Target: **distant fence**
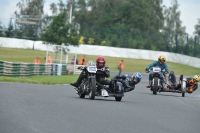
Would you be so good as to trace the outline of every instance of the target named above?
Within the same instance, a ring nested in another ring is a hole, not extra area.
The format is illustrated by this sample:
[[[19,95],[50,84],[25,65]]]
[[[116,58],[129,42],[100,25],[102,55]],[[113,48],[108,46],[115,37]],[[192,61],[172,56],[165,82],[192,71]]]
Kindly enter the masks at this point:
[[[67,65],[57,64],[36,64],[20,63],[16,63],[4,61],[0,61],[0,76],[9,76],[14,77],[25,76],[42,75],[66,75],[67,73]]]
[[[76,69],[81,66],[84,67],[86,65],[77,65],[71,64],[67,64],[67,70],[71,73],[75,74],[79,74],[83,71],[79,69]]]

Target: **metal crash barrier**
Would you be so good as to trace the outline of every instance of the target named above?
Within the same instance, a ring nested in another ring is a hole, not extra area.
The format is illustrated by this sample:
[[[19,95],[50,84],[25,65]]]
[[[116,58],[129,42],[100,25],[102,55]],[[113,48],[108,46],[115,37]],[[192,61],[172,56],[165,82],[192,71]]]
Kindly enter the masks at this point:
[[[42,75],[66,75],[67,73],[67,65],[65,64],[41,64],[23,63],[15,63],[11,62],[3,61],[0,60],[0,76],[9,76],[14,77],[25,76]]]

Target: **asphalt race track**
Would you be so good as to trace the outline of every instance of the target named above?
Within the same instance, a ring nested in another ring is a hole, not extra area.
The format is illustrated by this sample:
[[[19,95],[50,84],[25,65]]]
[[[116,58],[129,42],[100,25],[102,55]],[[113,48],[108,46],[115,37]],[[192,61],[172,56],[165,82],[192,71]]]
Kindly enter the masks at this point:
[[[164,92],[153,95],[151,91],[144,86],[148,83],[147,75],[143,75],[142,81],[137,85],[135,90],[125,94],[121,102],[116,102],[113,96],[108,98],[100,97],[95,97],[95,100],[90,100],[87,95],[85,99],[80,99],[71,85],[39,85],[20,83],[0,83],[0,133],[200,133],[200,88],[192,94],[186,93],[186,97],[182,97],[180,93],[168,93]]]

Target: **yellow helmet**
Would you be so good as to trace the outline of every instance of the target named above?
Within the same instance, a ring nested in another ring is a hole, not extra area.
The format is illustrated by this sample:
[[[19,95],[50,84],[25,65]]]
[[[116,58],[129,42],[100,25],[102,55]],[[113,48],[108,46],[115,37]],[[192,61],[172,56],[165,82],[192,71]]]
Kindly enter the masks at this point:
[[[200,76],[198,75],[194,75],[193,80],[194,82],[198,83],[200,80]]]
[[[166,57],[164,55],[160,55],[158,58],[158,60],[160,63],[161,64],[162,64],[166,61]],[[160,62],[163,61],[164,61],[164,62]]]

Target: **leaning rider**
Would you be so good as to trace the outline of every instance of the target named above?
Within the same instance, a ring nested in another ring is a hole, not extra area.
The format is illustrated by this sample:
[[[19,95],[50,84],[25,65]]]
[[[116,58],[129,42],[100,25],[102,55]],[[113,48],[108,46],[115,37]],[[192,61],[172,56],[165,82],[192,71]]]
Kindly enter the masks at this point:
[[[165,61],[166,61],[166,57],[164,55],[160,55],[158,58],[158,61],[152,62],[154,63],[149,64],[145,70],[147,72],[149,72],[150,68],[155,67],[157,66],[161,68],[161,71],[165,69],[165,72],[168,73],[169,73],[169,70],[167,65]],[[153,77],[153,72],[152,70],[149,74],[149,85],[145,86],[148,88],[150,88],[152,79]],[[164,81],[164,76],[162,72],[160,72],[160,79]]]
[[[114,83],[112,82],[116,79],[118,79],[118,81],[122,83],[124,87],[124,92],[128,92],[133,90],[135,89],[135,85],[139,83],[141,81],[142,77],[142,75],[138,72],[135,73],[131,76],[127,74],[126,74],[119,76],[114,77],[111,81],[111,85],[112,84],[110,87],[112,91],[113,88],[112,87]]]
[[[110,81],[105,79],[106,78],[110,77],[110,72],[109,68],[105,65],[106,63],[106,58],[103,56],[98,56],[96,60],[96,65],[97,69],[96,76],[96,81],[102,84],[103,85],[110,85]],[[81,83],[82,79],[86,76],[84,72],[85,71],[82,71],[79,77],[75,83],[71,83],[69,84],[77,88],[78,88],[78,87]]]
[[[193,93],[196,89],[197,91],[198,85],[199,80],[200,82],[200,76],[198,75],[193,75],[195,76],[186,78],[186,92],[191,93]],[[180,90],[181,90],[181,83],[180,83],[173,89]],[[183,75],[180,76],[180,81],[184,80],[183,79]]]

